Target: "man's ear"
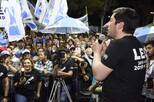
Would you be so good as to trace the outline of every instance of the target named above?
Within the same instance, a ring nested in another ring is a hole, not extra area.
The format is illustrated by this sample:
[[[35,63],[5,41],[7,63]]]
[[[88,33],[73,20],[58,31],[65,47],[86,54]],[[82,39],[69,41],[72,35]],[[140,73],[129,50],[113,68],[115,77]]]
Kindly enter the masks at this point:
[[[117,24],[117,29],[118,29],[121,30],[119,29],[123,30],[124,26],[124,22],[120,22],[118,23]]]

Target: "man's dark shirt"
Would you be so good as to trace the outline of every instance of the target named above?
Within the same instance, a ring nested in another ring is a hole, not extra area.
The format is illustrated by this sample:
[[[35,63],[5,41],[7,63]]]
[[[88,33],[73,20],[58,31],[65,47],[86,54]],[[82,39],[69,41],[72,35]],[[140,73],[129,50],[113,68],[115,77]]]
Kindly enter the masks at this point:
[[[103,94],[102,94],[105,99],[109,101],[104,101],[107,102],[139,102],[135,100],[137,100],[141,93],[142,88],[144,81],[146,65],[146,56],[142,46],[138,40],[135,37],[131,36],[127,36],[120,39],[112,41],[108,47],[106,51],[104,56],[102,58],[102,63],[106,64],[105,65],[113,70],[109,76],[103,81],[103,91],[102,89]]]

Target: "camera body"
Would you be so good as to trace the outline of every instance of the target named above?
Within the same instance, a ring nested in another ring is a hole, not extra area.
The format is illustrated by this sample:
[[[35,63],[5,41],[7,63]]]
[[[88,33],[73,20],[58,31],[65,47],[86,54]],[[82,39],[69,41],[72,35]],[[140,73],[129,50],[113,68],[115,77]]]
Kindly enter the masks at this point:
[[[79,65],[84,66],[85,64],[85,62],[81,62],[81,64]]]
[[[65,58],[66,60],[66,55],[67,53],[63,50],[58,50],[57,52],[56,50],[54,57],[53,56],[54,61],[53,59],[54,64],[59,64],[60,66],[62,62]]]

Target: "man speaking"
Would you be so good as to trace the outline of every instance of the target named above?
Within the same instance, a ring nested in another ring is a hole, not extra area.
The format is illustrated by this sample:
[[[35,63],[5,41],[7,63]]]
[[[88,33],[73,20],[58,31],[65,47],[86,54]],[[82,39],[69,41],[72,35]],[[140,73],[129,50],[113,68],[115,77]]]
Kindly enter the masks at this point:
[[[145,73],[146,67],[146,56],[143,48],[139,41],[133,35],[134,31],[138,25],[139,20],[137,15],[134,9],[129,8],[125,7],[121,7],[114,10],[109,22],[105,25],[108,26],[108,36],[112,37],[114,40],[110,42],[109,46],[107,48],[104,43],[103,41],[101,44],[97,43],[97,42],[93,44],[92,48],[94,53],[93,66],[92,64],[93,73],[97,81],[103,81],[102,98],[101,96],[102,102],[139,102],[142,89],[142,86],[144,82]]]

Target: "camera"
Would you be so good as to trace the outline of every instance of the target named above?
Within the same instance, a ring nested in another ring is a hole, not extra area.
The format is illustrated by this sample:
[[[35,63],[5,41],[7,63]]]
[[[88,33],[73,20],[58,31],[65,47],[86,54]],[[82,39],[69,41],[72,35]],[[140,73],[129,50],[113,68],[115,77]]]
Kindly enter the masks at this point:
[[[65,58],[65,52],[60,52],[59,54],[59,58]]]
[[[86,64],[83,62],[81,62],[81,66],[84,66]]]
[[[59,64],[60,65],[62,61],[63,60],[64,60],[66,56],[65,57],[66,51],[64,50],[60,50],[56,51],[53,57],[54,61],[53,60],[54,64]]]

